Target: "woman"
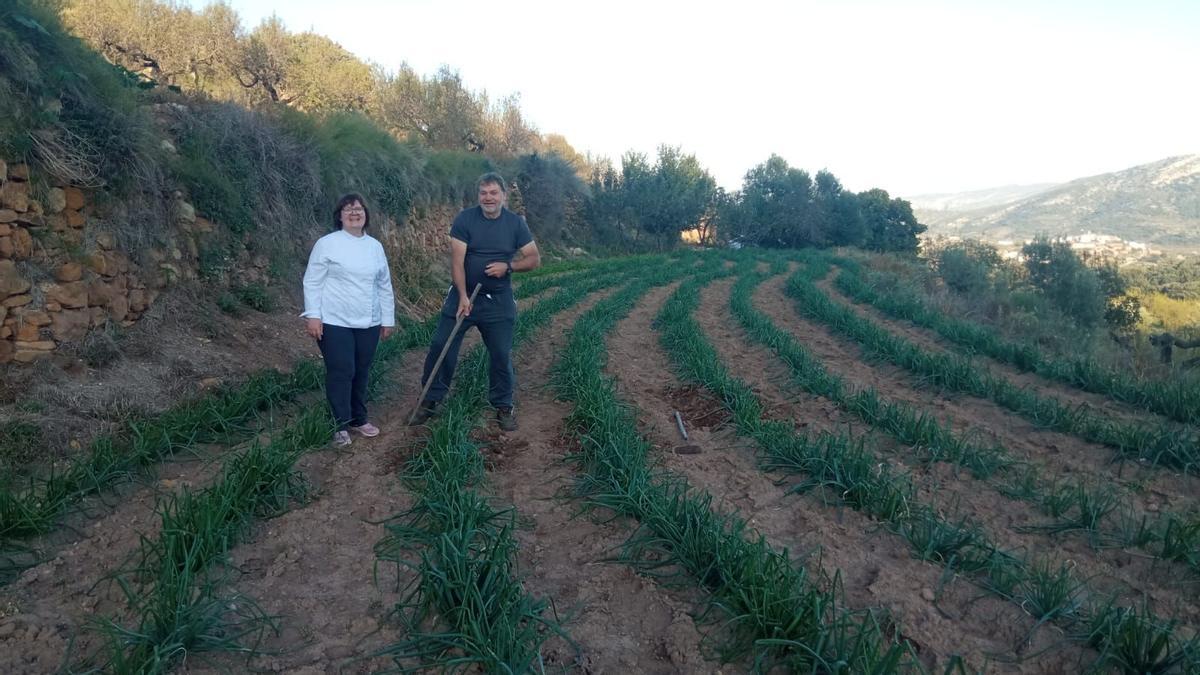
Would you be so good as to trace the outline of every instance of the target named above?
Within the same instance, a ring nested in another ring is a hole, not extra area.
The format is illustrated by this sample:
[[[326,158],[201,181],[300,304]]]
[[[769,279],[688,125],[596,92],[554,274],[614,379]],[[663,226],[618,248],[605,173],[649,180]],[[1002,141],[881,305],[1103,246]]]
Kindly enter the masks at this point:
[[[304,277],[304,316],[308,334],[317,340],[326,366],[326,395],[337,426],[333,439],[335,448],[351,445],[351,431],[366,437],[378,436],[380,430],[368,421],[366,403],[369,371],[379,340],[388,338],[394,329],[394,299],[389,267],[382,245],[364,232],[369,226],[369,212],[361,196],[349,193],[339,200],[333,214],[335,231],[320,238],[313,247]]]

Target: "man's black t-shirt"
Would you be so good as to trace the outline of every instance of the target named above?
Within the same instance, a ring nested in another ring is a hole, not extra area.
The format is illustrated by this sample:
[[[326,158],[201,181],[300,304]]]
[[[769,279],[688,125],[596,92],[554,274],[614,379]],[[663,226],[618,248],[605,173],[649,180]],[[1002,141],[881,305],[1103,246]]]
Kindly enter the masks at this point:
[[[454,220],[450,232],[451,237],[467,244],[465,263],[466,287],[469,294],[478,282],[482,284],[481,293],[503,293],[511,290],[510,275],[498,278],[487,276],[483,270],[491,262],[511,262],[517,251],[534,240],[524,218],[503,207],[497,219],[487,219],[480,206],[462,210]]]

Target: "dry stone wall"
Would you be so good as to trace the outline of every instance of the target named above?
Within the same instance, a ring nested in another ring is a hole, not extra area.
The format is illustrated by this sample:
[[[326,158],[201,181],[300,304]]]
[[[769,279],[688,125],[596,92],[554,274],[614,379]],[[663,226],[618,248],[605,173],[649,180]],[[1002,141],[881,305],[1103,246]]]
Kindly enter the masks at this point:
[[[158,245],[140,252],[136,261],[118,247],[115,238],[95,212],[95,205],[86,190],[67,185],[40,186],[36,198],[29,165],[0,161],[0,363],[28,363],[53,355],[59,348],[82,340],[90,330],[112,325],[131,327],[167,288],[180,281],[199,278],[199,244],[219,234],[219,226],[197,215],[180,193],[176,193]],[[403,228],[389,221],[372,234],[381,239],[392,261],[394,280],[401,285],[419,276],[444,274],[449,224],[458,208],[447,205],[426,206],[412,212]],[[269,283],[268,258],[247,253],[234,263],[241,283]],[[425,308],[401,301],[401,309],[418,314]]]
[[[0,161],[0,362],[30,362],[51,355],[60,345],[82,339],[90,329],[111,323],[130,327],[152,303],[171,279],[165,268],[148,272],[116,248],[112,234],[88,231],[92,207],[84,190],[62,184],[43,190],[42,200],[35,199],[29,165]]]

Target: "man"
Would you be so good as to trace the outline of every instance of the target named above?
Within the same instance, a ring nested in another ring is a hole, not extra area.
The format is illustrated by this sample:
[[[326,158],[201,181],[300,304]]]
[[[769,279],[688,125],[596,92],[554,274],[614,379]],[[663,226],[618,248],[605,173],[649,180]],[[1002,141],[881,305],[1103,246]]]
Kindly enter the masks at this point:
[[[424,400],[420,404],[412,419],[412,424],[419,424],[429,419],[449,390],[463,336],[471,326],[477,327],[489,354],[489,401],[495,410],[499,426],[503,431],[516,431],[513,395],[515,380],[511,360],[511,352],[516,313],[510,278],[513,272],[533,270],[540,265],[540,254],[524,218],[506,209],[506,183],[498,173],[486,173],[477,180],[479,206],[462,210],[454,220],[450,232],[452,286],[441,310],[439,323],[424,363],[421,386],[428,383],[435,362],[451,333],[458,317],[463,317],[463,328],[456,334]],[[482,285],[473,305],[469,295],[477,283]]]

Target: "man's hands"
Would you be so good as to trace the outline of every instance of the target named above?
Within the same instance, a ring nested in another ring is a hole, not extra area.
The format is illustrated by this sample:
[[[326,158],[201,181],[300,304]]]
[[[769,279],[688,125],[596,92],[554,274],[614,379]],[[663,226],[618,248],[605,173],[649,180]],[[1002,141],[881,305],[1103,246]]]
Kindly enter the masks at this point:
[[[484,272],[488,277],[501,278],[513,272],[533,270],[540,266],[540,253],[535,242],[531,242],[518,249],[518,257],[513,261],[498,261],[489,263],[484,267]]]
[[[511,267],[509,263],[505,262],[492,262],[487,265],[484,270],[486,275],[495,278],[501,278],[505,276],[509,273]]]
[[[322,339],[323,333],[323,321],[319,318],[307,318],[305,327],[307,334],[317,340]]]
[[[380,339],[382,340],[386,340],[395,332],[395,328],[392,326],[381,326]]]
[[[469,316],[472,308],[472,304],[470,298],[460,293],[459,298],[459,303],[456,317],[459,318]]]

